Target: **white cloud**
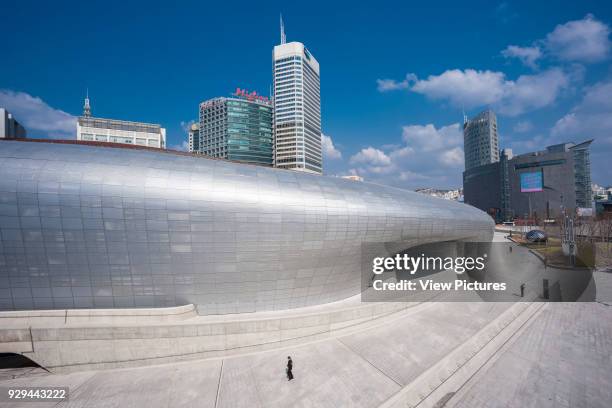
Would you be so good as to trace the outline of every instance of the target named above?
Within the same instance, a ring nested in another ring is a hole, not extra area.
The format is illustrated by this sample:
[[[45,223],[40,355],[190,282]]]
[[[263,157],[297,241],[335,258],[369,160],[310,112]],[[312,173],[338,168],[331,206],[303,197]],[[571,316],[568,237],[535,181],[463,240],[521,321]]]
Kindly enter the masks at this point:
[[[461,182],[461,173],[463,169],[464,155],[462,147],[462,133],[459,123],[437,128],[432,124],[420,125],[407,125],[402,128],[402,138],[403,144],[391,144],[378,148],[371,146],[360,151],[349,159],[351,164],[358,165],[350,171],[362,176],[368,180],[411,188],[427,185],[441,187],[458,186]]]
[[[407,81],[398,81],[391,79],[377,79],[377,87],[378,91],[383,92],[402,89],[406,89],[410,86]]]
[[[553,144],[569,142],[580,142],[590,139],[595,139],[591,152],[592,179],[600,183],[607,183],[612,177],[612,168],[609,164],[609,159],[612,155],[612,99],[608,96],[612,94],[612,80],[607,80],[586,88],[580,101],[576,106],[556,121],[548,133],[535,133],[530,122],[518,122],[513,130],[519,134],[522,129],[530,133],[528,138],[515,139],[510,142],[510,146],[516,154],[540,150]]]
[[[187,133],[190,131],[191,125],[192,125],[197,122],[195,121],[197,120],[191,120],[187,121],[181,121],[180,124],[181,127],[184,132]]]
[[[563,135],[568,135],[576,133],[580,130],[580,123],[574,111],[565,115],[556,122],[551,131],[554,136]]]
[[[510,142],[510,146],[515,154],[519,154],[536,151],[543,149],[547,146],[551,145],[555,143],[551,137],[540,134],[537,134],[525,139],[515,139]]]
[[[446,71],[440,75],[430,75],[427,79],[417,80],[410,90],[424,95],[435,100],[446,99],[457,106],[464,105],[468,107],[472,107],[497,102],[503,97],[504,89],[505,76],[502,72],[482,71],[478,71],[471,69],[462,70],[456,69]]]
[[[409,171],[401,171],[399,174],[399,180],[403,181],[404,182],[411,182],[429,180],[429,179],[426,175]]]
[[[515,81],[506,81],[504,96],[498,103],[499,112],[511,116],[515,116],[525,112],[542,108],[553,104],[562,91],[569,87],[570,83],[568,75],[558,68],[553,68],[535,75],[522,75]]]
[[[74,139],[76,136],[76,117],[61,110],[55,109],[51,107],[40,98],[32,96],[24,92],[17,92],[5,89],[0,89],[0,107],[6,108],[15,118],[19,122],[25,127],[29,137],[35,132],[44,137],[63,139]]]
[[[601,82],[587,88],[583,100],[580,105],[580,109],[600,112],[612,112],[612,80],[607,82]]]
[[[380,166],[386,166],[391,164],[391,159],[382,151],[373,147],[369,147],[362,150],[350,158],[350,163],[355,164],[362,164]]]
[[[462,130],[459,124],[456,123],[438,128],[432,124],[422,125],[408,125],[403,127],[402,136],[402,140],[408,145],[403,149],[409,149],[414,153],[409,164],[408,170],[417,173],[422,169],[425,172],[433,170],[437,171],[441,169],[449,168],[459,168],[463,166],[464,159]],[[395,151],[390,155],[395,158]]]
[[[410,146],[406,146],[402,147],[397,147],[390,149],[390,151],[389,155],[392,160],[401,159],[407,158],[413,155],[415,152],[414,148]]]
[[[609,38],[610,30],[609,26],[597,20],[590,14],[584,18],[559,25],[542,40],[538,40],[529,46],[510,45],[501,52],[505,58],[518,58],[525,65],[536,69],[540,60],[547,56],[574,63],[564,65],[564,69],[555,67],[530,75],[522,75],[513,80],[506,77],[505,73],[497,71],[468,69],[449,69],[438,75],[430,75],[424,79],[419,79],[413,74],[408,74],[402,82],[391,79],[378,80],[378,90],[382,92],[396,90],[408,90],[422,94],[433,100],[447,101],[457,107],[463,106],[467,108],[490,106],[503,115],[513,116],[552,105],[565,89],[569,88],[571,83],[581,82],[585,67],[577,63],[600,61],[608,57],[611,46]],[[508,7],[502,3],[504,9]]]
[[[383,92],[391,91],[396,90],[407,89],[411,86],[409,85],[416,80],[416,76],[413,74],[407,74],[404,80],[398,81],[391,79],[377,79],[377,87],[378,91]]]
[[[514,125],[513,130],[516,133],[525,133],[529,132],[534,129],[533,128],[533,124],[529,121],[520,121]]]
[[[418,148],[418,150],[427,152],[439,150],[449,146],[454,146],[462,143],[462,132],[458,123],[441,127],[440,129],[436,129],[433,124],[421,125],[409,125],[403,127],[402,139],[407,144]]]
[[[178,144],[168,145],[168,149],[170,150],[183,151],[188,152],[189,150],[188,134],[190,130],[192,124],[197,123],[196,120],[191,120],[187,121],[181,121],[180,126],[184,134],[178,138],[182,140]]]
[[[576,141],[585,139],[594,138],[605,144],[612,144],[612,96],[612,80],[605,82],[601,82],[587,88],[580,103],[569,112],[557,121],[551,130],[551,135],[557,140],[563,139]]]
[[[483,71],[469,69],[463,70],[455,69],[446,71],[439,75],[430,75],[427,79],[417,80],[410,89],[414,92],[420,93],[434,100],[447,100],[457,107],[462,106],[469,108],[489,105],[494,107],[499,113],[511,116],[515,116],[531,110],[538,109],[551,105],[565,88],[569,87],[571,77],[559,68],[552,68],[543,72],[531,75],[521,75],[515,80],[507,80],[503,72]]]
[[[440,155],[440,161],[444,164],[448,166],[452,166],[456,167],[460,166],[464,164],[464,153],[463,149],[459,147],[456,147],[449,150],[443,151]]]
[[[590,14],[580,20],[572,21],[559,25],[550,33],[546,37],[545,44],[550,53],[562,60],[571,61],[594,62],[600,61],[608,57],[610,49],[610,42],[609,38],[610,30],[609,26],[597,20]]]
[[[342,154],[334,145],[331,137],[321,134],[321,144],[322,152],[324,157],[332,160],[337,159],[342,159]]]
[[[611,46],[609,38],[610,30],[609,26],[595,19],[591,14],[580,20],[570,21],[564,24],[557,25],[553,31],[548,34],[545,39],[535,41],[531,46],[524,47],[511,45],[501,52],[505,58],[518,58],[527,66],[537,69],[537,61],[546,56],[552,57],[559,60],[584,63],[601,61],[608,57]]]
[[[599,183],[608,183],[612,176],[612,168],[609,164],[612,156],[612,103],[610,95],[612,95],[612,80],[608,80],[589,87],[585,90],[582,100],[569,112],[559,119],[551,129],[549,138],[552,143],[569,142],[567,141],[579,142],[590,139],[595,139],[595,143],[591,149],[591,164],[593,180]]]
[[[542,52],[538,46],[524,47],[513,45],[509,45],[506,49],[502,51],[502,55],[507,58],[517,58],[525,65],[532,68],[537,68],[537,60],[542,57]]]

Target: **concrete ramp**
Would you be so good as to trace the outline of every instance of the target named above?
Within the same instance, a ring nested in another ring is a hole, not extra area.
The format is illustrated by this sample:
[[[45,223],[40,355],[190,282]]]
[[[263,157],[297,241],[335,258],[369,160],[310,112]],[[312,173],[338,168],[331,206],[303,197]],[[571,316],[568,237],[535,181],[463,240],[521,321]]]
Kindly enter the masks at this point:
[[[75,407],[175,406],[180,407],[316,407],[375,407],[388,403],[397,395],[404,395],[404,390],[424,375],[438,375],[427,370],[451,355],[463,355],[454,352],[475,338],[483,342],[483,329],[495,331],[506,326],[497,324],[498,319],[519,314],[528,304],[453,303],[422,303],[355,326],[345,327],[324,338],[314,338],[300,344],[275,347],[267,351],[256,351],[233,356],[217,357],[145,367],[55,374],[34,378],[5,381],[2,385],[66,384],[71,387],[70,400],[58,406]],[[295,380],[288,382],[285,377],[285,363],[288,355],[293,357]]]
[[[175,308],[8,312],[0,312],[0,352],[22,354],[48,370],[55,372],[128,367],[241,354],[278,348],[326,338],[344,329],[357,328],[418,304],[413,302],[360,303],[358,296],[346,300],[330,304],[286,311],[232,315],[198,316],[193,305]]]
[[[612,370],[609,360],[612,350],[612,314],[609,307],[595,303],[565,304],[518,303],[513,304],[459,303],[429,303],[418,305],[341,335],[261,352],[144,367],[41,375],[0,381],[2,387],[47,386],[70,386],[70,400],[62,403],[37,403],[36,407],[208,407],[212,408],[327,407],[464,407],[583,406],[608,408],[612,399],[608,385]],[[293,357],[295,380],[288,382],[285,377],[285,362],[288,355]],[[2,404],[7,407],[29,408],[31,402]]]

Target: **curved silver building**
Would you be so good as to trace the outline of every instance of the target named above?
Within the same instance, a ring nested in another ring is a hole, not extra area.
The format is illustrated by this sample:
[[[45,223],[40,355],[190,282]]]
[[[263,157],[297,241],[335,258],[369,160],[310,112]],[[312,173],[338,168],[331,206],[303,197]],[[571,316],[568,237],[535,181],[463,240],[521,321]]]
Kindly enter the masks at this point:
[[[0,310],[171,306],[196,303],[201,313],[226,313],[284,309],[329,302],[355,295],[361,290],[361,248],[366,243],[389,243],[390,252],[429,242],[465,240],[490,240],[494,226],[489,216],[473,207],[394,188],[342,179],[221,161],[166,152],[75,144],[16,141],[1,141],[0,146]]]

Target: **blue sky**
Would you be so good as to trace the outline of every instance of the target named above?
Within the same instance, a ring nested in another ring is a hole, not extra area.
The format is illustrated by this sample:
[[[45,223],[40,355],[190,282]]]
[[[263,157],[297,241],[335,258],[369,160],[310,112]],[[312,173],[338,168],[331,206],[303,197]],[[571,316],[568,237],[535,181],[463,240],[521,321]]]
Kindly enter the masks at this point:
[[[74,115],[80,114],[86,87],[90,94],[94,116],[161,123],[168,131],[168,145],[180,149],[186,139],[185,124],[196,118],[199,101],[228,94],[238,86],[266,94],[271,82],[271,49],[279,40],[278,15],[283,12],[288,40],[303,41],[321,63],[322,123],[326,156],[323,164],[327,174],[360,174],[368,180],[404,187],[460,187],[463,168],[462,136],[460,130],[463,105],[470,116],[489,106],[497,111],[502,147],[512,147],[517,154],[558,142],[596,138],[592,151],[593,180],[599,184],[612,185],[612,66],[610,40],[612,5],[609,1],[562,2],[552,8],[548,2],[398,2],[382,2],[359,5],[354,2],[281,2],[144,2],[82,1],[76,2],[4,1],[0,36],[3,40],[0,63],[0,105],[12,111],[26,126],[31,137],[74,138]]]

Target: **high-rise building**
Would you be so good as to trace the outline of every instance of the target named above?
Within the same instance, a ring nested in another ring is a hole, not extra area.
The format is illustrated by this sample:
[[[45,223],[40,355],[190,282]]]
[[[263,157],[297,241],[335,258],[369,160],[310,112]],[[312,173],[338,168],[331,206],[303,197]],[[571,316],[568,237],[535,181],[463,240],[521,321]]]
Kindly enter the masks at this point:
[[[496,114],[491,110],[486,110],[469,120],[464,116],[464,124],[463,128],[464,140],[465,171],[480,166],[498,162],[499,160],[499,144]]]
[[[585,208],[593,208],[592,198],[590,158],[589,147],[593,140],[588,140],[578,144],[566,143],[549,146],[544,150],[514,156],[509,148],[501,151],[501,161],[471,168],[463,173],[463,179],[465,202],[487,212],[499,221],[511,220],[516,217],[546,219],[556,218],[564,213],[576,213]]]
[[[152,147],[157,148],[165,148],[166,144],[166,130],[158,124],[154,124],[111,119],[96,118],[92,116],[90,102],[88,95],[86,96],[83,111],[83,115],[77,118],[77,140],[101,142]]]
[[[5,139],[26,138],[26,131],[24,127],[13,117],[13,115],[3,108],[0,108],[0,138]]]
[[[567,148],[572,152],[574,164],[576,203],[577,207],[588,208],[592,206],[592,189],[591,178],[590,155],[589,147],[593,140],[591,140]]]
[[[274,106],[274,164],[276,167],[322,174],[320,88],[319,63],[303,44],[299,42],[286,42],[284,27],[281,18],[281,43],[273,48],[273,84]]]
[[[231,97],[221,97],[201,102],[199,109],[199,148],[197,152],[214,157],[227,159],[235,161],[269,166],[273,166],[273,132],[272,127],[273,119],[272,104],[269,98],[259,95],[255,92],[250,93],[239,88]]]
[[[201,141],[199,129],[199,123],[192,123],[189,128],[188,134],[189,152],[196,153],[200,152]]]

